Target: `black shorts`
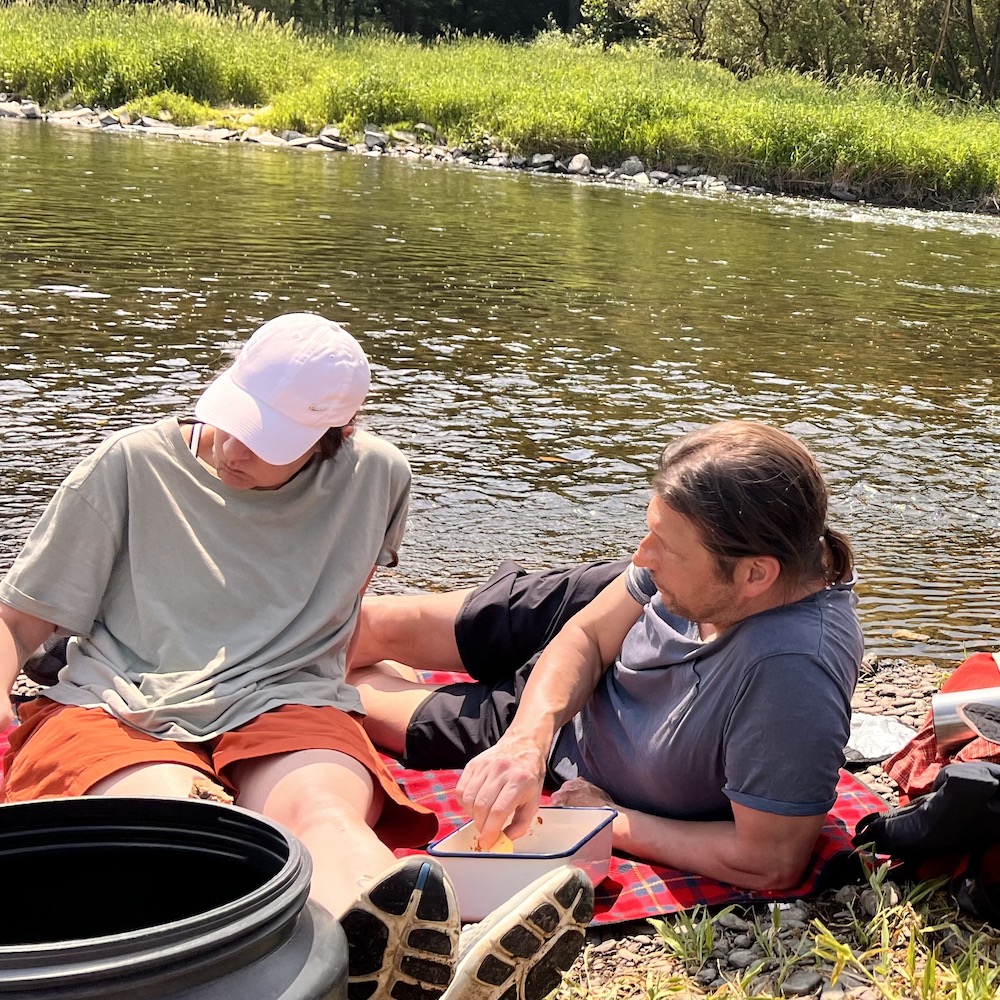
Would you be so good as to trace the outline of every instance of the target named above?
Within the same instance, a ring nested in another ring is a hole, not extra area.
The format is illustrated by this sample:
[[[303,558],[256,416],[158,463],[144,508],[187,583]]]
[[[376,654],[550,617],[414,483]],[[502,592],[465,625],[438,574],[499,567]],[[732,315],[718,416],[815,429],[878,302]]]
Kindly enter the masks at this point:
[[[528,572],[514,562],[504,562],[493,576],[469,596],[456,619],[455,636],[464,667],[476,681],[445,685],[428,697],[412,718],[406,732],[404,765],[413,769],[460,768],[476,755],[496,743],[510,725],[528,676],[538,656],[562,625],[627,568],[629,559],[589,563],[569,568]]]

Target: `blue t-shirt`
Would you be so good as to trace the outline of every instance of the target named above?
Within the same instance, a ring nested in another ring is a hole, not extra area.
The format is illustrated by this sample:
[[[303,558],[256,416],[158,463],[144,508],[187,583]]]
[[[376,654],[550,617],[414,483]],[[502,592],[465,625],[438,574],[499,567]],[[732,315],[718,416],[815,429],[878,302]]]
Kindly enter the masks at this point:
[[[642,614],[625,638],[618,658],[603,676],[587,705],[557,736],[550,759],[550,770],[560,782],[579,775],[605,790],[621,806],[686,820],[730,816],[730,802],[770,813],[793,816],[818,815],[832,808],[850,725],[850,704],[864,648],[852,583],[831,586],[800,601],[748,617],[709,642],[701,641],[697,625],[666,610],[648,572],[630,565],[627,578],[631,594],[645,605]]]

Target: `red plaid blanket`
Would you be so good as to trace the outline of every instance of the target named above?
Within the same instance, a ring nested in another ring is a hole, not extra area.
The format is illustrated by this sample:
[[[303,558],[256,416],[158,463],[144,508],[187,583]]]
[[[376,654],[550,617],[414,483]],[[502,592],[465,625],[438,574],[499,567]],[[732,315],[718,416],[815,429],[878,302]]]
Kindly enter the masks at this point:
[[[853,850],[851,840],[856,824],[864,815],[887,808],[886,803],[855,776],[842,770],[838,789],[838,799],[827,820],[816,847],[812,865],[802,882],[792,889],[775,892],[752,892],[710,879],[613,855],[609,875],[596,889],[595,924],[610,924],[659,916],[692,908],[697,905],[720,905],[739,902],[782,901],[808,896],[825,887],[846,881],[848,874],[860,874],[860,867],[849,868]],[[459,771],[438,771],[420,772],[405,769],[386,757],[395,775],[412,799],[433,809],[440,819],[439,837],[444,837],[468,820],[453,793]]]

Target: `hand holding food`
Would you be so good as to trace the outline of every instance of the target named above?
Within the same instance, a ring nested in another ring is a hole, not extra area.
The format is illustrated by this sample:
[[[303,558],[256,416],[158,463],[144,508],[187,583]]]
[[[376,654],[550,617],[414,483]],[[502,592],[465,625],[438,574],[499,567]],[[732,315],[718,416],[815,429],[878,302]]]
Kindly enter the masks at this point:
[[[513,842],[505,833],[501,832],[495,842],[487,848],[482,845],[482,841],[477,838],[474,850],[478,852],[497,854],[507,854],[514,853],[514,846]]]

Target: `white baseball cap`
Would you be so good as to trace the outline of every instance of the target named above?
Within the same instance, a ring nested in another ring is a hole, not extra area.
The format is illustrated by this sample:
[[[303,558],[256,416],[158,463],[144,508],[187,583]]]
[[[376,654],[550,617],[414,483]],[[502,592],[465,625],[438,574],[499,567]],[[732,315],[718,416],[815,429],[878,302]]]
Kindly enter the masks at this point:
[[[312,313],[293,313],[277,317],[263,324],[245,343],[232,366],[220,374],[201,395],[194,408],[197,418],[233,436],[267,463],[277,465],[288,464],[308,452],[329,428],[346,426],[359,409],[370,387],[370,367],[360,344],[338,324]]]

